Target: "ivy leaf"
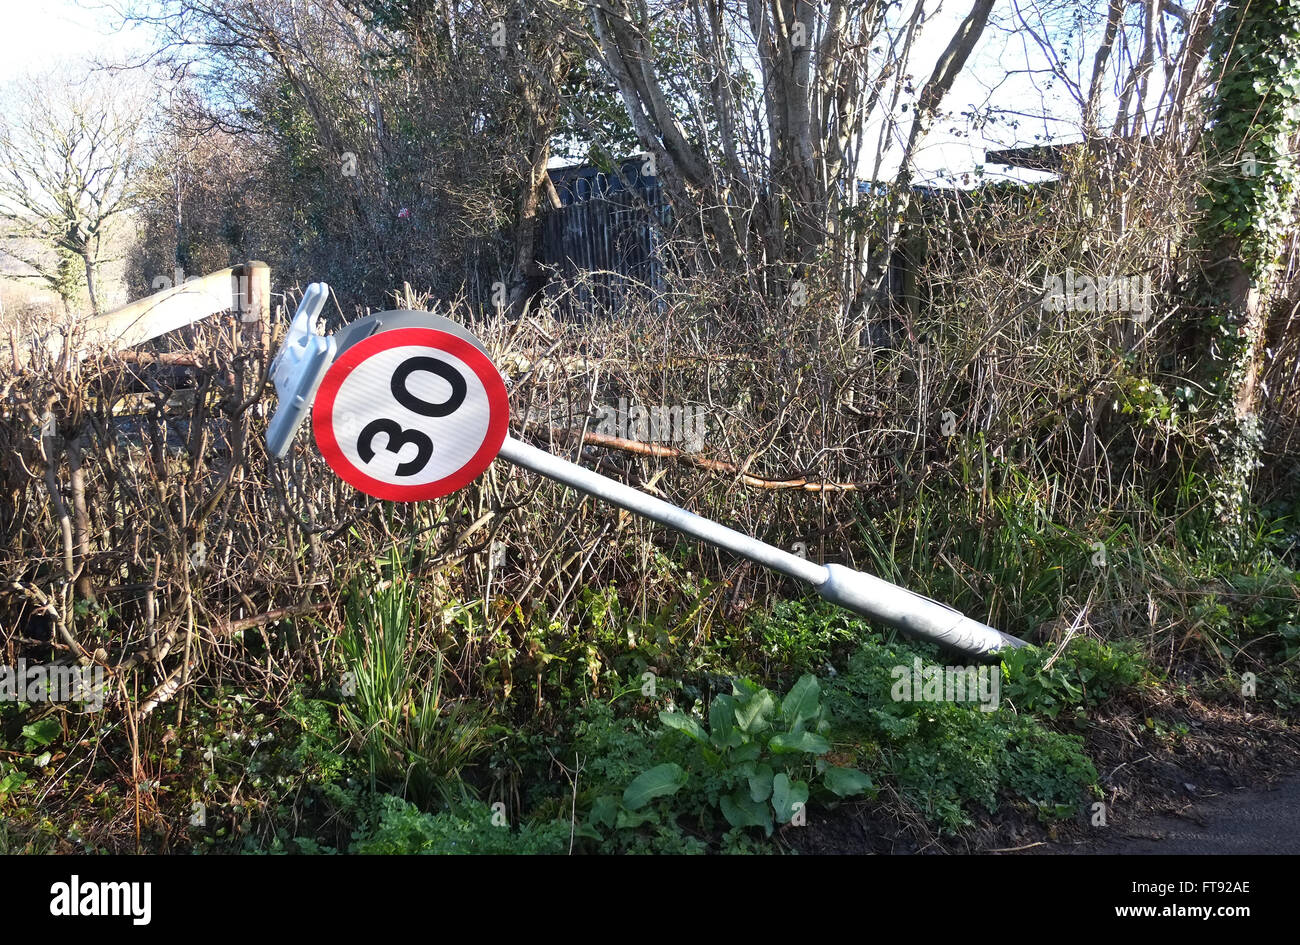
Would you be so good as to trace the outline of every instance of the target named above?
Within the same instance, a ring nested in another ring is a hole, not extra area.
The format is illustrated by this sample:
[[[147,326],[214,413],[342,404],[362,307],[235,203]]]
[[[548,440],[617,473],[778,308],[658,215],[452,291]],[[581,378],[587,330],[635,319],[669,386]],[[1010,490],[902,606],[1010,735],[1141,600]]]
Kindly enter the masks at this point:
[[[25,725],[22,729],[22,735],[28,740],[29,748],[45,747],[54,741],[61,732],[61,727],[58,721],[50,717],[31,724]]]

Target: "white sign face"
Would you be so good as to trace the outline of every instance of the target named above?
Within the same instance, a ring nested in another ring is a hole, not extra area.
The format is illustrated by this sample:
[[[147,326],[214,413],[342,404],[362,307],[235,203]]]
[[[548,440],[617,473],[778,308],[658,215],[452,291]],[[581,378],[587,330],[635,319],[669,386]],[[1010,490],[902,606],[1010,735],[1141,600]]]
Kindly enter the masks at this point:
[[[462,488],[486,470],[499,451],[508,427],[508,403],[503,379],[486,355],[460,336],[431,328],[409,327],[381,331],[347,348],[330,367],[321,383],[313,410],[313,426],[321,453],[339,477],[368,495],[396,501],[413,501],[440,497]]]

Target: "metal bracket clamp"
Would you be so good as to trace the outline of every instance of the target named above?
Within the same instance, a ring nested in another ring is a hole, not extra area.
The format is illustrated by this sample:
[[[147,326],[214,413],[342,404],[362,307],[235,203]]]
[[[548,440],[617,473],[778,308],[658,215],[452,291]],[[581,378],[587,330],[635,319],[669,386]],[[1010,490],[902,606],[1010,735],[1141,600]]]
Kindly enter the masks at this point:
[[[335,337],[321,335],[316,330],[316,321],[328,298],[329,288],[324,282],[309,285],[298,307],[282,346],[269,369],[280,402],[268,428],[267,443],[269,452],[278,459],[285,456],[297,430],[310,411],[318,388],[324,375],[334,358],[337,345]]]

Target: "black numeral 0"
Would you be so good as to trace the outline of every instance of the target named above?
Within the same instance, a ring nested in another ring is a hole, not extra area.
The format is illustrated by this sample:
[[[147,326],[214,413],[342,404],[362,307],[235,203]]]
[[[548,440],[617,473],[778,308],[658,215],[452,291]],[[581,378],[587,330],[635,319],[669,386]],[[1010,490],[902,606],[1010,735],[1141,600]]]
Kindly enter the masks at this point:
[[[398,403],[414,413],[429,417],[446,417],[460,407],[466,397],[467,385],[460,373],[450,365],[431,357],[419,356],[407,359],[394,372],[391,382],[391,392]],[[369,422],[360,432],[357,442],[357,452],[362,461],[368,464],[375,458],[373,439],[379,432],[387,435],[386,450],[397,455],[408,442],[416,444],[417,452],[414,458],[397,466],[396,474],[403,477],[417,474],[426,466],[433,454],[433,442],[424,432],[414,429],[405,429],[394,419],[382,417]],[[405,385],[409,376],[418,371],[426,371],[440,376],[451,385],[451,393],[447,400],[439,405],[415,397]]]
[[[467,390],[466,382],[459,372],[449,364],[431,357],[419,356],[407,359],[394,372],[391,382],[391,391],[397,402],[410,411],[427,417],[445,417],[459,408],[464,401]],[[451,393],[447,400],[440,404],[433,404],[415,397],[406,387],[407,380],[411,374],[419,371],[424,371],[438,375],[451,385]]]

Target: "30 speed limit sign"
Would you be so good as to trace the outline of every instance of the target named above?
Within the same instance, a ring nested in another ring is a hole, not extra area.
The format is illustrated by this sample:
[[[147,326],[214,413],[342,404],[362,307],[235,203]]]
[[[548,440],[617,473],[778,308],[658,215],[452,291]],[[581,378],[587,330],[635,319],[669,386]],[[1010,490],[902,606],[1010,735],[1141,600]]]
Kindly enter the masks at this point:
[[[500,450],[508,429],[508,398],[502,377],[485,353],[463,337],[432,327],[402,327],[378,332],[346,348],[329,367],[321,381],[311,413],[319,450],[338,476],[362,492],[387,500],[414,501],[442,497],[463,487],[486,470]]]
[[[815,586],[821,597],[854,612],[965,653],[982,655],[1025,642],[879,578],[836,564],[821,565],[769,545],[507,435],[508,402],[505,384],[481,342],[463,326],[435,313],[401,310],[382,312],[353,321],[335,335],[323,335],[316,322],[329,295],[328,285],[316,282],[308,287],[269,371],[280,402],[266,432],[268,454],[279,461],[292,454],[295,436],[309,409],[321,453],[338,476],[364,493],[387,500],[414,501],[445,496],[471,483],[500,454],[503,459]]]

